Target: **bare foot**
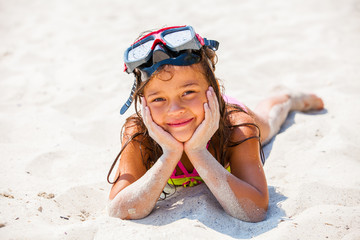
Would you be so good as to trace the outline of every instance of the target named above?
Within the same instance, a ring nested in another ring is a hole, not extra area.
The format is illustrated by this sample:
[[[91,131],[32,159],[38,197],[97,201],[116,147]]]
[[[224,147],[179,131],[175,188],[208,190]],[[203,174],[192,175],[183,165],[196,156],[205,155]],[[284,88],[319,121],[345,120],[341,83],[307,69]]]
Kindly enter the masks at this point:
[[[305,112],[313,110],[321,110],[325,107],[324,106],[323,100],[314,94],[309,94],[298,93],[294,94],[289,94],[290,100],[291,98],[291,103],[292,105],[291,110],[300,111]]]

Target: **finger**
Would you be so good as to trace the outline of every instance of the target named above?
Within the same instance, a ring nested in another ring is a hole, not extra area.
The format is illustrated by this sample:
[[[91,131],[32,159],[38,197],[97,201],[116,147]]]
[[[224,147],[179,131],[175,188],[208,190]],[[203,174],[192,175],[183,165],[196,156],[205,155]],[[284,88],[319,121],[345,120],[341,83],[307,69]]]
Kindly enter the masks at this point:
[[[146,107],[144,106],[142,106],[142,115],[143,121],[146,127],[148,128],[150,127],[148,115],[146,109]]]
[[[220,116],[219,107],[219,103],[214,90],[212,87],[209,87],[210,95],[209,101],[210,105],[212,121],[212,126],[217,129],[218,127]]]
[[[145,126],[149,129],[150,128],[151,130],[153,122],[152,117],[150,113],[149,107],[145,105],[147,104],[145,103],[147,102],[143,101],[142,110],[143,114],[143,118]]]
[[[207,91],[207,95],[209,106],[209,107],[211,110],[212,111],[214,110],[216,106],[215,105],[216,97],[214,93],[214,91],[212,87],[209,87],[209,90]]]
[[[209,87],[209,89],[207,93],[209,109],[210,109],[210,115],[211,119],[215,119],[213,118],[216,117],[216,112],[218,108],[217,106],[218,102],[217,104],[217,99],[215,94],[212,88],[213,87]]]
[[[220,111],[219,102],[214,92],[214,117],[217,122],[218,122],[218,121],[220,117]]]
[[[144,123],[148,130],[150,137],[152,137],[154,140],[157,139],[156,136],[156,131],[158,131],[157,126],[153,121],[152,116],[151,116],[149,108],[147,107],[148,106],[144,107]]]
[[[146,120],[147,124],[151,127],[153,127],[154,123],[154,122],[151,115],[149,107],[146,106],[145,108]]]
[[[214,103],[215,107],[214,107],[217,113],[218,111],[219,113],[219,102],[217,98],[216,94],[214,90],[212,90],[212,92],[214,99]]]
[[[206,101],[206,103],[204,103],[204,107],[205,117],[206,120],[208,118],[210,113],[209,105]]]
[[[211,123],[211,118],[212,116],[211,111],[209,107],[209,104],[208,103],[204,103],[204,107],[205,117],[204,116],[203,124],[208,125],[209,125],[209,120]]]
[[[152,127],[153,123],[153,121],[150,111],[149,106],[148,108],[147,103],[144,97],[142,97],[142,106],[144,122],[147,128]]]
[[[141,97],[141,116],[144,117],[145,115],[145,108],[146,104],[145,99],[144,97]]]
[[[207,102],[207,106],[210,111],[211,109],[211,105],[213,100],[211,94],[211,87],[209,87],[209,88],[206,92]],[[205,110],[205,106],[204,104],[204,108]]]
[[[146,97],[142,97],[142,102],[147,108],[147,102],[145,98]]]
[[[213,88],[211,86],[210,88],[211,96],[212,100],[210,104],[211,109],[214,114],[214,116],[218,115],[219,111],[219,102],[217,98],[216,94]]]
[[[215,92],[213,88],[211,88],[212,96],[214,101],[213,102],[213,108],[215,112],[218,112],[219,110],[219,103]]]

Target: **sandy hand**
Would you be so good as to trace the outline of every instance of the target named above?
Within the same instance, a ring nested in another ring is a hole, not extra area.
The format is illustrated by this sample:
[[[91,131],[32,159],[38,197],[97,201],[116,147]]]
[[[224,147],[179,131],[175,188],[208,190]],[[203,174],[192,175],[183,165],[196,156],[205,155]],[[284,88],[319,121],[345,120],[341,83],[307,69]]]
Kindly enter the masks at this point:
[[[150,111],[148,107],[144,98],[142,98],[142,115],[144,123],[147,128],[149,132],[150,137],[156,141],[161,147],[164,153],[175,153],[177,152],[181,156],[184,150],[184,144],[176,140],[173,136],[153,121]]]
[[[189,152],[200,151],[206,149],[207,144],[219,127],[219,121],[220,117],[219,104],[214,91],[212,87],[209,87],[209,90],[206,92],[207,96],[208,102],[204,104],[205,117],[203,121],[197,128],[191,138],[184,144],[184,148],[185,152]]]

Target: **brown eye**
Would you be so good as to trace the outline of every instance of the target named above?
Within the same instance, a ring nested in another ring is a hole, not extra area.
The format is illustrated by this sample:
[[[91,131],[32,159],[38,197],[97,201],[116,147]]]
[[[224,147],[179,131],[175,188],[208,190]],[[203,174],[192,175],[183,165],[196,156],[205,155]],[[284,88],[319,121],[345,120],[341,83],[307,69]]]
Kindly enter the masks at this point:
[[[153,102],[158,102],[165,101],[165,99],[163,98],[156,98],[151,101]]]
[[[186,96],[190,94],[195,93],[195,91],[189,90],[191,91],[187,91],[183,93],[183,96]]]

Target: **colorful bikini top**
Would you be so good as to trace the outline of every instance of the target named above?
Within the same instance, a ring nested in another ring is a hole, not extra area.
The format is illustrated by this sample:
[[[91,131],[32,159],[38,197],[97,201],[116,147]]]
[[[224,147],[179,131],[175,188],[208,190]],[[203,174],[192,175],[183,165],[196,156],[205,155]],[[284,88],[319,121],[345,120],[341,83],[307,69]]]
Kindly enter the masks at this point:
[[[188,172],[180,160],[177,165],[181,170],[184,173],[181,175],[176,176],[176,168],[173,172],[169,180],[168,181],[169,184],[179,186],[187,187],[191,187],[202,183],[203,181],[201,177],[199,175],[195,168],[194,169],[192,173],[188,173]],[[225,169],[228,170],[230,173],[231,171],[230,166],[229,166]]]
[[[169,180],[168,181],[169,184],[174,185],[186,187],[190,186],[190,187],[194,186],[203,182],[202,178],[200,177],[195,168],[194,169],[192,173],[188,173],[188,172],[180,160],[177,165],[181,170],[183,173],[183,175],[180,175],[176,176],[176,170],[175,168]]]

